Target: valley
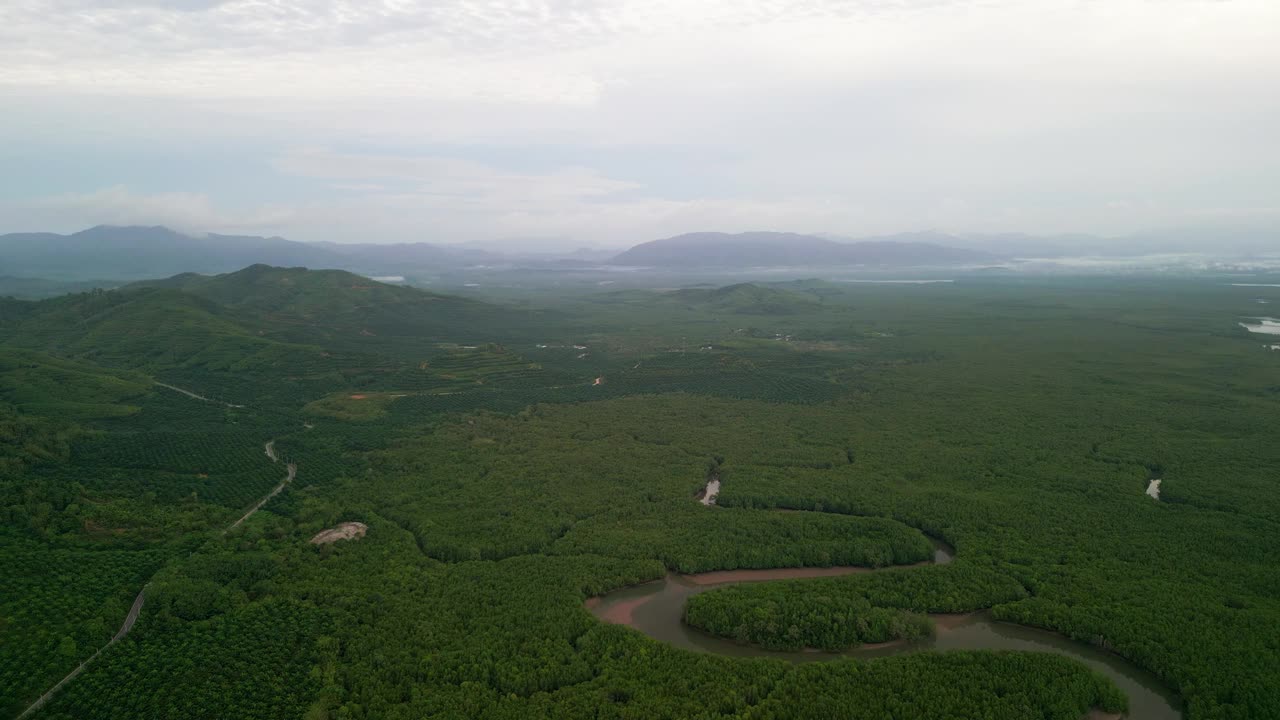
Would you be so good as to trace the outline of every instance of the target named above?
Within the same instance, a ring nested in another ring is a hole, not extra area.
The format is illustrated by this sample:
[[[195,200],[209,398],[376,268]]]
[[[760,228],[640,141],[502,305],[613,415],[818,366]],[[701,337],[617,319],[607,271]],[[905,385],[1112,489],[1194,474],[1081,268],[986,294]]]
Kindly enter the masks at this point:
[[[1280,715],[1280,652],[1271,640],[1280,617],[1280,570],[1268,550],[1280,536],[1279,458],[1280,358],[1236,322],[1277,290],[1208,280],[956,277],[947,283],[751,282],[714,287],[602,288],[461,298],[342,273],[256,265],[219,276],[173,278],[8,305],[0,320],[0,598],[0,714],[16,717],[90,659],[26,718],[215,717],[370,719],[419,717],[800,718],[839,708],[845,717],[1083,718],[1090,713],[1126,713],[1133,718],[1259,718]]]

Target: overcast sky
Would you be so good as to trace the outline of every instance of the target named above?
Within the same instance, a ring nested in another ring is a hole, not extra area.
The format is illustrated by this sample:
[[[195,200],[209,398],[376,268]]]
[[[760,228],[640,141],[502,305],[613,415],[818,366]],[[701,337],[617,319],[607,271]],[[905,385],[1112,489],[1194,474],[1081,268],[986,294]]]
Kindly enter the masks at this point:
[[[3,0],[0,17],[0,231],[71,231],[95,224],[167,224],[184,230],[276,234],[302,240],[451,242],[524,238],[530,243],[618,244],[692,231],[772,229],[857,235],[916,230],[1116,233],[1183,225],[1280,225],[1280,1],[1258,0],[354,0],[339,3],[294,0]]]

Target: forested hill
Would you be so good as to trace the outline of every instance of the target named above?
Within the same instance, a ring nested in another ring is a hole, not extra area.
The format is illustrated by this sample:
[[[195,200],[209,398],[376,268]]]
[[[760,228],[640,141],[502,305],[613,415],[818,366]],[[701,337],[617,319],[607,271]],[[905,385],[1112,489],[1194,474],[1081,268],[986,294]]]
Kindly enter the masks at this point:
[[[411,287],[391,285],[343,270],[275,267],[263,264],[254,264],[238,271],[214,276],[185,273],[161,280],[137,282],[128,288],[156,287],[176,289],[217,303],[222,306],[289,315],[299,318],[321,319],[332,324],[366,318],[359,311],[375,310],[385,314],[399,315],[404,322],[416,324],[427,320],[442,322],[455,317],[477,313],[492,313],[498,309],[484,302],[430,292]]]
[[[283,393],[294,386],[299,404],[319,396],[320,391],[304,392],[299,388],[359,387],[408,372],[439,352],[441,344],[477,344],[522,337],[540,314],[473,300],[383,284],[346,271],[255,266],[213,277],[186,274],[112,290],[74,294],[37,302],[6,301],[0,308],[0,343],[126,368],[140,369],[179,384],[188,378],[204,387],[236,389],[241,400],[247,392]]]
[[[104,225],[65,235],[53,233],[15,233],[0,235],[0,268],[17,280],[43,278],[41,282],[58,281],[128,281],[186,272],[225,273],[256,263],[273,265],[341,268],[376,274],[456,267],[479,261],[493,261],[493,256],[478,250],[420,243],[390,245],[313,243],[294,241],[279,237],[238,236],[209,233],[189,234],[161,226],[108,226]]]
[[[258,266],[216,277],[192,276],[35,302],[0,301],[0,717],[16,717],[87,659],[94,659],[29,720],[500,718],[731,718],[735,720],[1027,718],[1079,720],[1096,708],[1139,720],[1227,720],[1280,717],[1280,571],[1273,551],[1279,541],[1280,350],[1239,321],[1280,305],[1280,288],[1181,278],[975,280],[919,285],[799,282],[547,295],[531,289],[516,308],[379,285],[347,273]],[[933,631],[937,647],[962,647],[974,627],[923,614],[979,612],[996,635],[965,652],[919,652],[916,644],[870,649],[852,659],[806,652],[800,664],[691,651],[601,619],[627,623],[640,583],[676,573],[847,565],[884,570],[709,590],[671,615],[673,633],[698,628],[761,647],[838,649]],[[931,553],[930,537],[953,548],[952,563],[914,567]],[[318,540],[358,522],[362,533],[334,543]],[[136,607],[136,626],[112,644]]]
[[[673,291],[668,294],[671,299],[694,306],[702,306],[741,314],[774,315],[785,315],[814,310],[819,301],[819,297],[769,286],[750,283],[740,283],[717,288],[690,288]]]
[[[0,235],[0,262],[9,274],[31,277],[76,279],[141,278],[186,271],[225,272],[256,262],[290,265],[335,266],[342,256],[315,246],[275,237],[235,236],[213,234],[189,235],[162,226],[148,227],[98,226],[67,235],[51,233],[20,233]]]

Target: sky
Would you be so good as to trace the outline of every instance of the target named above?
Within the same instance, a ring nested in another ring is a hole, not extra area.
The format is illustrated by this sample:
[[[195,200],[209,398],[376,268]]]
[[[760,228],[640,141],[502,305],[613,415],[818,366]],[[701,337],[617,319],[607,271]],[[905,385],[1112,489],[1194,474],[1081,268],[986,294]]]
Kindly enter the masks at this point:
[[[620,245],[693,231],[782,230],[860,236],[912,231],[1120,234],[1165,227],[1280,227],[1280,3],[1275,0],[652,0],[5,0],[0,5],[0,202],[0,231],[72,231],[96,224],[164,224],[184,231],[259,234],[342,242],[491,242],[539,247]]]

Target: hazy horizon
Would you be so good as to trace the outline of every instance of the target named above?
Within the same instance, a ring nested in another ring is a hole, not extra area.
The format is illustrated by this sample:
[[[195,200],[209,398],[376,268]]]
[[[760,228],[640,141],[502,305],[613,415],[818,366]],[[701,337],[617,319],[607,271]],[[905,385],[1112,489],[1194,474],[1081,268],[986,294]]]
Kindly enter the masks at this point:
[[[559,258],[603,259],[653,241],[689,240],[688,248],[698,247],[706,235],[724,236],[725,241],[750,243],[758,241],[762,235],[779,235],[777,242],[785,246],[787,236],[802,235],[843,244],[892,242],[931,245],[939,250],[960,249],[989,253],[990,259],[1018,259],[1031,262],[1038,259],[1115,260],[1126,259],[1156,262],[1202,259],[1207,261],[1256,260],[1273,262],[1280,258],[1280,247],[1274,230],[1248,230],[1233,232],[1192,229],[1139,233],[1126,236],[1107,236],[1083,234],[1039,235],[1032,233],[980,234],[949,233],[935,229],[857,237],[828,233],[799,234],[782,229],[727,233],[716,230],[694,230],[663,238],[650,238],[644,241],[589,244],[566,238],[499,238],[463,241],[385,241],[356,238],[338,242],[249,232],[231,233],[188,231],[161,225],[122,225],[102,224],[59,235],[69,237],[102,229],[145,231],[155,229],[176,232],[197,240],[222,237],[259,238],[266,240],[284,240],[322,248],[328,246],[426,245],[458,252],[454,258],[463,258],[465,252],[478,251],[512,259]],[[127,233],[110,233],[99,238],[109,246],[131,236]],[[10,239],[12,249],[23,245],[11,241],[32,232],[9,233],[0,227],[0,239]]]
[[[1280,226],[1280,146],[1271,137],[1280,120],[1280,48],[1271,29],[1280,26],[1280,5],[1259,0],[910,2],[765,0],[692,2],[459,0],[353,4],[187,0],[174,9],[150,0],[18,2],[0,8],[0,132],[8,174],[0,184],[0,229],[71,232],[98,224],[164,225],[187,232],[275,235],[302,241],[505,244],[531,251],[618,247],[689,232],[774,230],[855,237],[911,232],[1127,235],[1147,231],[1273,230]]]

